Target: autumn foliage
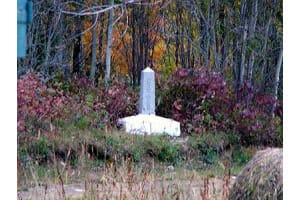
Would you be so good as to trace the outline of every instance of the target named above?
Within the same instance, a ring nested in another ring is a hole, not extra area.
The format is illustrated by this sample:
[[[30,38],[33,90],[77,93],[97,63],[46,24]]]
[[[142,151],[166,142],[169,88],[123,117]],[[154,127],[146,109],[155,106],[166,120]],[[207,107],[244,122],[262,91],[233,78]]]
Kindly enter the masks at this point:
[[[100,84],[98,87],[94,87],[87,77],[79,78],[75,76],[68,82],[61,80],[56,80],[51,83],[46,84],[42,82],[40,77],[36,74],[32,73],[28,73],[18,80],[18,133],[31,133],[35,134],[42,130],[42,132],[49,132],[56,128],[65,124],[73,124],[81,128],[93,127],[101,129],[116,126],[116,119],[137,113],[137,105],[138,95],[131,88],[127,88],[125,84],[119,81],[114,81],[109,89]]]
[[[256,90],[249,84],[244,84],[240,89],[237,94],[228,86],[222,77],[221,74],[209,71],[203,68],[194,70],[181,68],[174,73],[169,80],[159,87],[160,91],[158,95],[161,100],[157,108],[158,114],[164,116],[172,118],[181,122],[181,126],[183,134],[204,134],[210,131],[226,131],[224,132],[232,131],[238,133],[241,137],[241,142],[247,145],[252,144],[275,145],[280,145],[282,141],[282,132],[281,128],[282,118],[282,107],[278,106],[276,110],[276,116],[272,117],[270,113],[275,100],[273,96],[269,95],[260,95],[258,90]]]
[[[275,110],[275,117],[270,112],[275,100],[272,95],[262,95],[251,84],[244,84],[236,94],[226,83],[221,74],[209,71],[203,68],[193,70],[181,68],[174,73],[166,82],[157,77],[157,106],[156,110],[158,115],[171,118],[180,121],[182,134],[202,134],[219,131],[228,132],[235,132],[239,135],[243,144],[282,145],[282,107],[279,101]],[[18,133],[36,133],[40,130],[49,131],[64,124],[73,124],[82,129],[90,127],[101,129],[116,128],[118,119],[127,116],[137,114],[138,100],[138,92],[121,81],[114,80],[109,88],[100,83],[96,88],[87,77],[79,78],[75,76],[69,81],[58,79],[46,84],[42,82],[38,75],[32,73],[28,73],[18,80]]]
[[[50,88],[43,84],[37,75],[33,73],[27,73],[23,78],[18,80],[17,84],[18,90],[17,89],[18,111],[18,116],[17,114],[18,121],[17,125],[18,129],[18,132],[24,132],[28,131],[29,125],[34,126],[37,124],[42,124],[46,122],[50,122],[54,119],[58,119],[62,117],[64,107],[68,104],[68,97],[66,96],[60,91]]]

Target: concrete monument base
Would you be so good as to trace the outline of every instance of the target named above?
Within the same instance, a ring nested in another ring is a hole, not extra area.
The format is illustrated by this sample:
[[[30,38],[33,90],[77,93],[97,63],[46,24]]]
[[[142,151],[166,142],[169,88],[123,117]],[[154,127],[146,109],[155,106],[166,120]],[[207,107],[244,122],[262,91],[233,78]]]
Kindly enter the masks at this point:
[[[171,119],[166,118],[155,115],[155,78],[154,71],[148,67],[142,71],[141,76],[140,100],[139,103],[139,113],[138,115],[126,117],[118,120],[118,124],[123,125],[125,128],[127,133],[133,134],[148,135],[162,135],[164,134],[172,136],[180,136],[180,123]]]
[[[131,134],[148,135],[161,135],[180,136],[180,123],[174,120],[158,116],[154,114],[138,114],[138,115],[122,118],[118,120],[118,123],[124,126],[126,130],[126,132]]]

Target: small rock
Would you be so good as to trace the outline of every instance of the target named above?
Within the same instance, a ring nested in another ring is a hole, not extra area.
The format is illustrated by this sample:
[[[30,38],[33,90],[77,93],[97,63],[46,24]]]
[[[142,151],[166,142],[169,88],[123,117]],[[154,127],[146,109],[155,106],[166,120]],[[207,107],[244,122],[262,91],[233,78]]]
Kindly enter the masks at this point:
[[[174,171],[174,166],[170,165],[168,166],[167,166],[166,170],[169,171]]]

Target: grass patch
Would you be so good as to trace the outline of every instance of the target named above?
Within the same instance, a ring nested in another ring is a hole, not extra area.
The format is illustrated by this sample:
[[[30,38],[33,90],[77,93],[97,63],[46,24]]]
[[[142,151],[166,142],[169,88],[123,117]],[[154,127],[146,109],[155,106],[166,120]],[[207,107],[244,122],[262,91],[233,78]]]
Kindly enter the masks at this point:
[[[234,143],[239,140],[228,133],[213,133],[205,135],[193,135],[182,141],[166,136],[146,136],[125,134],[118,131],[107,133],[96,130],[82,129],[73,125],[61,131],[59,136],[54,138],[45,136],[39,136],[29,142],[18,145],[18,155],[20,159],[19,167],[21,170],[19,190],[25,194],[32,193],[32,188],[40,188],[37,199],[43,199],[46,185],[49,191],[50,185],[55,185],[55,191],[61,191],[59,195],[52,198],[63,198],[63,193],[69,194],[69,185],[80,184],[80,190],[86,191],[78,197],[70,195],[66,199],[97,199],[96,197],[106,198],[149,199],[172,199],[178,195],[180,199],[196,199],[200,196],[208,195],[212,199],[221,199],[224,184],[230,184],[224,177],[237,174],[251,157],[255,151],[255,147],[240,147]],[[212,191],[216,190],[214,194],[203,194],[208,187]],[[167,187],[174,192],[167,193]],[[39,158],[45,158],[42,163]]]
[[[66,166],[75,170],[81,168],[85,171],[92,170],[99,170],[104,169],[106,165],[113,163],[122,164],[122,160],[131,159],[135,163],[142,166],[149,163],[158,163],[158,165],[171,166],[178,168],[183,168],[200,171],[210,176],[219,176],[222,172],[222,167],[231,168],[242,166],[246,164],[255,152],[255,148],[247,147],[241,147],[237,145],[238,138],[234,134],[222,133],[214,133],[199,135],[192,135],[184,142],[176,142],[176,139],[166,136],[147,136],[124,134],[123,132],[115,131],[110,133],[106,133],[96,130],[81,129],[73,124],[60,131],[60,135],[54,138],[43,136],[39,136],[29,142],[18,145],[18,154],[23,171],[28,165],[28,160],[36,166],[54,166],[56,162]],[[37,176],[43,176],[42,171]]]
[[[100,160],[105,161],[113,159],[119,160],[122,158],[132,158],[134,162],[143,162],[148,159],[153,159],[158,162],[180,166],[184,163],[196,162],[201,163],[206,166],[217,164],[218,159],[223,158],[238,165],[242,165],[249,161],[254,152],[250,149],[238,145],[239,138],[233,133],[214,133],[190,136],[186,142],[176,142],[176,139],[166,136],[146,136],[125,134],[117,131],[109,133],[102,132],[95,129],[91,130],[83,129],[76,126],[71,126],[60,131],[59,135],[53,138],[46,135],[37,137],[26,143],[19,143],[18,146],[19,157],[21,158],[21,162],[25,162],[26,158],[29,157],[43,164],[52,160],[54,156],[66,161],[74,167],[85,157],[92,160]]]

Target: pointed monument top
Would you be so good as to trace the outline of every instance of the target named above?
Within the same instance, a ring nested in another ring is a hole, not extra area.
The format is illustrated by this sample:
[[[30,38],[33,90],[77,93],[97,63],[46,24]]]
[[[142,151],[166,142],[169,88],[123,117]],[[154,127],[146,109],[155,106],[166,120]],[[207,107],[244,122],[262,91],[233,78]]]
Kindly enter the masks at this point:
[[[155,72],[149,67],[148,67],[144,69],[143,72]]]

